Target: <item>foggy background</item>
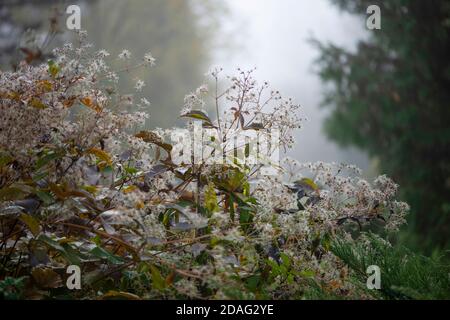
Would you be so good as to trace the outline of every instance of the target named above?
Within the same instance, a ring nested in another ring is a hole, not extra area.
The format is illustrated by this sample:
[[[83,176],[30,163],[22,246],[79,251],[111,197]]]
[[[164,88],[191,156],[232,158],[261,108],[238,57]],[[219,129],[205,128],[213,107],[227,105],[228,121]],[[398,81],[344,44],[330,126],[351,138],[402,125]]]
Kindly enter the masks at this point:
[[[256,75],[260,81],[267,80],[284,95],[293,97],[303,108],[302,112],[308,119],[304,127],[296,133],[297,143],[290,155],[302,161],[317,161],[354,163],[366,171],[369,166],[368,157],[362,152],[352,148],[341,148],[327,138],[321,127],[328,110],[320,108],[324,85],[314,71],[314,63],[318,53],[309,40],[313,38],[323,42],[330,41],[350,49],[354,48],[358,40],[366,36],[365,21],[339,11],[326,0],[311,1],[307,0],[260,0],[226,0],[230,14],[222,22],[222,32],[229,32],[238,50],[215,50],[212,60],[227,71],[233,71],[238,67],[245,69],[257,67]]]

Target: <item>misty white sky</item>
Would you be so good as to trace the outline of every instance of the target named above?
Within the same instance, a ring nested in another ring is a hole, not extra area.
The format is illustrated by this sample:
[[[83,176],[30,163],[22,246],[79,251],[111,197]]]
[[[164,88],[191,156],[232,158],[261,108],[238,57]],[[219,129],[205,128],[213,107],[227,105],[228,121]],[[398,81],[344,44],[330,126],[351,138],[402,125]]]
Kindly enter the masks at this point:
[[[213,62],[224,67],[226,73],[232,73],[237,67],[246,68],[257,67],[257,80],[267,80],[285,95],[292,97],[303,106],[304,114],[309,120],[297,134],[297,145],[292,154],[301,161],[339,161],[355,163],[365,170],[368,165],[367,157],[356,150],[343,150],[327,139],[322,131],[322,123],[327,111],[319,107],[323,90],[320,80],[313,72],[313,62],[319,54],[307,40],[312,37],[324,41],[329,41],[353,49],[358,39],[366,36],[365,20],[341,12],[327,0],[226,0],[231,12],[223,22],[223,31],[232,35],[233,41],[238,44],[236,50],[218,50]]]

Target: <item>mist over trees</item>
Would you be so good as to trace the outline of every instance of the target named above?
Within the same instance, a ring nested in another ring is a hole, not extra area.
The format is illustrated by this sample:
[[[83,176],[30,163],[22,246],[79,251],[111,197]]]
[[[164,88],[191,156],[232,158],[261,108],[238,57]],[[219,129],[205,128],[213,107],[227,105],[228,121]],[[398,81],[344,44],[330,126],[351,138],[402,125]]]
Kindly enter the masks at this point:
[[[93,42],[114,54],[118,54],[122,48],[133,48],[133,53],[138,57],[143,55],[150,50],[157,61],[157,65],[152,74],[141,72],[135,76],[147,83],[141,94],[152,100],[151,112],[152,115],[148,122],[149,126],[168,127],[181,122],[177,118],[179,109],[182,105],[184,96],[202,82],[211,62],[209,58],[212,36],[217,27],[215,16],[224,12],[224,7],[216,1],[180,1],[170,0],[144,1],[140,0],[122,1],[98,1],[89,9],[89,16],[86,20],[86,29]],[[131,79],[121,84],[126,91],[134,87],[135,82]],[[200,14],[207,9],[208,16]],[[170,93],[163,96],[162,92]]]
[[[147,122],[148,127],[161,127],[165,128],[181,123],[178,117],[178,110],[182,105],[185,94],[191,91],[204,80],[204,75],[210,65],[210,48],[213,43],[213,35],[219,26],[217,17],[226,13],[226,6],[218,0],[193,0],[187,1],[165,0],[148,1],[138,0],[125,1],[111,0],[96,0],[92,1],[75,1],[81,8],[81,28],[88,31],[89,39],[97,46],[106,50],[113,56],[117,56],[123,49],[133,48],[134,57],[140,57],[150,50],[157,61],[157,66],[151,74],[139,71],[120,83],[124,92],[133,88],[138,78],[146,83],[140,95],[152,101],[149,111],[153,115]],[[11,0],[0,7],[1,25],[4,32],[0,34],[0,46],[1,50],[0,61],[1,69],[9,69],[28,54],[33,54],[34,62],[40,62],[51,58],[51,48],[73,39],[64,32],[66,15],[65,10],[68,5],[74,3],[67,1],[47,1]]]

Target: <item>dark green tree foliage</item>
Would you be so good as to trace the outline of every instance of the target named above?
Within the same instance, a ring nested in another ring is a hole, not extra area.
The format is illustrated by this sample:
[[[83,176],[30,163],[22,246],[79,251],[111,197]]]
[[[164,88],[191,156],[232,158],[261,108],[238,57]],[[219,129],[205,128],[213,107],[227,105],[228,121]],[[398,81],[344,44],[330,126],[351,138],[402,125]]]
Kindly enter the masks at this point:
[[[359,42],[356,51],[352,52],[331,44],[318,44],[321,54],[318,60],[320,77],[331,85],[323,103],[331,108],[332,112],[326,123],[326,129],[330,137],[344,145],[355,145],[369,152],[371,156],[379,160],[380,171],[390,174],[402,187],[403,195],[412,207],[412,216],[409,221],[410,229],[414,231],[416,244],[428,249],[432,246],[446,247],[449,243],[450,223],[450,2],[435,0],[429,1],[415,0],[381,1],[377,3],[367,0],[333,0],[342,10],[359,15],[365,20],[360,21],[365,25],[367,6],[377,4],[381,9],[381,30],[369,31],[369,38]]]

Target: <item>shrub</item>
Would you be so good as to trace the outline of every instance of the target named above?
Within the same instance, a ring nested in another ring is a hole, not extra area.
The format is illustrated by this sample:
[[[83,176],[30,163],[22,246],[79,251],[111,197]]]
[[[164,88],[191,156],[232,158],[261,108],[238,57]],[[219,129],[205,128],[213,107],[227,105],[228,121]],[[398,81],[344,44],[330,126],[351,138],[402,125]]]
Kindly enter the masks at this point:
[[[183,154],[179,160],[179,144],[172,144],[174,139],[181,139],[186,131],[167,129],[143,130],[149,100],[118,92],[118,73],[110,69],[105,61],[110,54],[103,50],[92,52],[81,32],[79,46],[68,44],[54,51],[54,59],[45,65],[33,66],[22,63],[16,71],[0,73],[0,174],[1,263],[0,280],[21,288],[20,295],[9,295],[10,298],[200,298],[275,299],[302,298],[313,284],[340,297],[354,297],[357,292],[353,283],[345,276],[347,268],[329,248],[337,234],[348,237],[371,223],[384,223],[387,230],[398,230],[409,207],[395,200],[397,185],[384,175],[371,184],[361,178],[359,170],[353,166],[321,163],[303,164],[288,158],[277,164],[270,158],[278,148],[291,148],[294,142],[292,132],[301,126],[300,107],[269,88],[268,82],[260,85],[252,78],[252,71],[239,71],[236,77],[221,78],[221,68],[211,70],[213,90],[204,85],[186,97],[181,116],[189,121],[185,129],[195,136],[196,125],[209,130],[207,145],[197,157]],[[269,144],[267,155],[251,165],[236,154],[248,155],[249,143],[235,147],[233,137],[246,132],[269,135],[278,129],[276,144]],[[65,285],[67,265],[78,265],[82,272],[82,290],[68,290]],[[118,57],[124,61],[124,72],[154,64],[154,58],[148,53],[139,63],[131,64],[132,54],[125,49]],[[223,162],[209,163],[208,159],[224,149]],[[210,118],[205,110],[210,103],[215,107],[216,119]],[[139,91],[145,83],[138,81],[135,88]]]

